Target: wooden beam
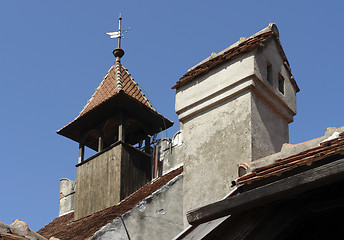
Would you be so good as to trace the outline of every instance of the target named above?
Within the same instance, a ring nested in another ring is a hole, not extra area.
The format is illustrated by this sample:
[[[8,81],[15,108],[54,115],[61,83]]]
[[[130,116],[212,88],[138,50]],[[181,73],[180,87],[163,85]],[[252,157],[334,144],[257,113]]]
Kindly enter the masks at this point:
[[[239,194],[209,205],[187,212],[187,220],[191,225],[198,224],[213,220],[221,217],[238,213],[249,210],[253,208],[267,204],[277,200],[292,196],[297,194],[330,184],[344,179],[344,159],[343,158],[315,168],[268,184]]]
[[[103,149],[103,137],[101,136],[99,136],[98,141],[98,152],[101,152]]]
[[[151,155],[150,139],[150,138],[146,133],[145,142],[145,151],[146,153]]]
[[[124,115],[123,111],[120,111],[117,117],[118,123],[118,141],[126,142],[125,141],[125,135],[124,126],[125,122]]]
[[[78,164],[82,163],[84,160],[84,145],[83,143],[79,143],[79,151]]]

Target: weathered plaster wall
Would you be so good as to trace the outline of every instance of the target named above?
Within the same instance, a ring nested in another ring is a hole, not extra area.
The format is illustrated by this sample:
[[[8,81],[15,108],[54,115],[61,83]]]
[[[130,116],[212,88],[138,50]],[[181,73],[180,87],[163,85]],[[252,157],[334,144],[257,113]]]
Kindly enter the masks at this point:
[[[66,178],[62,178],[61,180],[60,178],[60,199],[59,216],[61,216],[70,212],[74,210],[75,187],[75,185],[73,181]]]
[[[183,212],[182,208],[183,200],[182,190],[183,186],[183,175],[179,175],[173,179],[156,192],[141,202],[131,210],[125,214],[123,216],[124,221],[130,235],[130,239],[135,240],[152,240],[171,239],[183,230],[183,218],[182,216]],[[91,239],[94,240],[108,240],[112,239],[121,240],[128,240],[122,221],[119,217],[97,232]]]
[[[225,65],[223,65],[217,68],[182,87],[178,88],[176,94],[176,100],[175,109],[180,121],[183,122],[187,119],[198,113],[206,110],[211,105],[217,104],[227,98],[231,97],[231,95],[236,94],[243,88],[247,87],[247,81],[245,84],[239,81],[245,79],[255,73],[254,72],[254,53],[248,53]]]
[[[169,139],[165,138],[160,141],[159,146],[160,150],[159,155],[159,161],[162,161],[163,169],[162,173],[164,174],[183,165],[184,158],[183,137],[183,133],[182,129],[175,133],[172,139]]]
[[[188,211],[222,199],[231,189],[231,181],[238,177],[238,164],[242,162],[249,162],[274,153],[280,151],[282,144],[289,141],[288,123],[293,122],[293,117],[296,113],[296,92],[290,81],[290,76],[286,70],[281,56],[274,41],[270,41],[268,45],[262,50],[254,51],[244,55],[209,72],[177,90],[176,99],[176,108],[183,131],[183,144],[181,150],[184,160],[184,215]],[[285,92],[283,95],[278,89],[278,77],[279,73],[285,78]],[[268,83],[266,77],[267,73],[267,61],[272,65],[273,73],[273,84]]]
[[[288,124],[287,120],[279,116],[279,115],[269,104],[256,94],[253,91],[251,101],[251,109],[252,113],[251,117],[252,123],[251,122],[252,152],[252,157],[251,161],[253,161],[266,156],[280,151],[283,144],[289,142],[289,131]]]
[[[204,113],[195,116],[184,123],[184,129],[183,133],[185,149],[184,156],[184,175],[185,179],[184,184],[184,216],[189,210],[212,203],[223,198],[231,189],[231,181],[237,177],[237,165],[239,159],[251,159],[252,155],[251,146],[251,105],[250,94],[248,91],[209,109]]]
[[[255,70],[254,71],[256,76],[263,82],[264,82],[265,86],[269,89],[288,106],[293,113],[296,114],[296,91],[292,84],[290,80],[291,76],[285,65],[281,56],[278,51],[277,45],[275,41],[270,40],[268,45],[255,53],[255,63],[254,61]],[[283,95],[278,89],[278,74],[281,74],[285,80],[285,92]],[[273,85],[270,85],[267,81],[267,61],[272,65],[272,73]]]

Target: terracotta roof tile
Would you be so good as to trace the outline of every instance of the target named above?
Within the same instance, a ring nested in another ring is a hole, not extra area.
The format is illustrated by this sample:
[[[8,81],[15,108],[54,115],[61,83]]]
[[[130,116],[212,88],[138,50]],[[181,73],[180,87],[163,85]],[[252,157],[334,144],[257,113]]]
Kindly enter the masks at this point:
[[[269,39],[274,39],[276,42],[280,53],[284,61],[284,65],[289,72],[291,76],[292,76],[289,64],[280,42],[278,34],[278,30],[275,24],[270,23],[268,27],[255,34],[243,41],[240,41],[232,45],[228,48],[224,50],[217,54],[206,59],[192,68],[185,74],[179,80],[171,89],[176,89],[183,86],[191,81],[195,78],[204,74],[226,62],[234,59],[244,54],[252,51],[255,49],[265,46]],[[291,81],[296,91],[298,92],[299,88],[294,78],[291,77]]]
[[[73,223],[74,213],[70,213],[55,219],[37,232],[48,239],[53,236],[60,239],[67,240],[88,239],[97,231],[102,227],[121,215],[125,213],[137,205],[137,204],[167,183],[175,177],[182,173],[184,167],[181,167],[168,173],[156,180],[145,185],[116,205],[81,219]]]
[[[115,71],[114,65],[112,66],[97,89],[88,102],[77,118],[78,118],[84,115],[88,112],[95,108],[108,99],[117,94],[116,90]],[[128,72],[128,70],[122,66],[121,71],[122,71],[123,91],[130,96],[134,98],[152,110],[156,111],[149,102],[142,92],[138,85],[131,76]]]
[[[337,138],[321,143],[319,147],[312,148],[289,157],[278,159],[273,163],[256,169],[252,171],[252,173],[245,175],[241,177],[236,180],[236,184],[249,184],[256,181],[268,178],[274,176],[278,176],[283,173],[290,171],[293,169],[303,166],[309,166],[316,162],[335,155],[339,154],[344,156],[344,135],[343,133]]]
[[[142,108],[144,112],[148,113],[153,119],[150,130],[152,135],[161,129],[168,128],[174,123],[164,117],[157,111],[153,107],[143,93],[143,92],[131,76],[126,68],[121,65],[122,77],[122,82],[123,82],[121,90],[116,89],[116,83],[115,68],[113,65],[96,90],[83,109],[75,119],[57,131],[57,133],[73,140],[79,142],[81,138],[80,136],[85,129],[89,127],[88,123],[92,123],[97,116],[109,115],[111,111],[105,111],[99,112],[100,109],[104,109],[104,105],[108,107],[112,104],[117,106],[121,102],[115,101],[124,97]],[[99,114],[93,114],[97,112]]]

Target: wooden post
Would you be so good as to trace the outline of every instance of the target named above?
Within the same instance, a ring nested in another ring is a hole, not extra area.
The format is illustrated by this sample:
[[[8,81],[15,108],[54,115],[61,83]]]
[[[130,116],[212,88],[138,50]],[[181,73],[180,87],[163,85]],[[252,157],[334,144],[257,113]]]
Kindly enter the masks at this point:
[[[145,152],[150,155],[151,154],[150,143],[150,137],[147,135],[145,139]]]
[[[99,136],[98,141],[98,152],[101,152],[103,149],[103,140],[102,136]]]
[[[101,152],[103,149],[103,144],[104,146],[103,139],[103,125],[105,124],[100,124],[102,125],[98,126],[96,130],[99,136],[98,139],[98,152]]]
[[[158,175],[158,161],[159,149],[159,145],[158,143],[155,147],[154,152],[154,165],[153,178],[156,178]]]
[[[121,113],[118,116],[118,141],[120,141],[124,142],[125,140],[124,122],[124,116],[123,112],[119,112]]]
[[[84,144],[80,143],[79,144],[79,152],[78,163],[82,163],[84,160]]]

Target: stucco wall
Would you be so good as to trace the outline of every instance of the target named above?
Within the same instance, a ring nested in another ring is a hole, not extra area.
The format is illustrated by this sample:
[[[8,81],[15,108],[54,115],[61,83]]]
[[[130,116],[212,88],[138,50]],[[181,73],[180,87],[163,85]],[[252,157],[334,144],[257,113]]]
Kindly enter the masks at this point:
[[[237,165],[239,159],[251,159],[251,110],[251,94],[247,91],[232,99],[215,106],[185,122],[183,131],[184,145],[184,175],[185,179],[184,184],[184,216],[189,210],[212,203],[223,198],[231,189],[231,181],[237,177]]]
[[[251,161],[253,161],[266,156],[280,151],[283,144],[289,142],[289,131],[288,124],[287,120],[279,116],[279,115],[268,103],[258,96],[253,92],[251,100],[252,121],[251,125],[252,145],[252,157]]]
[[[130,239],[135,240],[152,240],[171,239],[183,230],[182,204],[183,200],[182,192],[183,184],[183,175],[179,175],[173,179],[153,194],[145,199],[131,210],[122,216],[130,236]],[[97,232],[91,239],[94,240],[114,240],[112,239],[121,240],[128,240],[122,221],[119,217]]]
[[[227,64],[221,66],[183,86],[177,89],[175,109],[180,121],[183,122],[194,115],[205,110],[211,105],[215,104],[222,101],[226,98],[230,97],[231,94],[238,92],[241,88],[246,87],[239,81],[251,76],[254,74],[254,60],[253,51],[240,57]]]
[[[231,181],[238,177],[238,164],[242,162],[249,162],[274,153],[280,151],[283,144],[289,140],[288,123],[293,122],[293,117],[296,113],[296,92],[291,83],[289,73],[286,69],[280,53],[274,41],[270,41],[266,47],[246,54],[213,70],[178,89],[176,96],[176,110],[183,129],[183,142],[182,153],[184,157],[184,215],[188,211],[222,199],[231,189]],[[267,62],[272,65],[273,75],[273,84],[267,83]],[[278,90],[278,77],[280,73],[285,80],[284,94]]]
[[[255,53],[254,64],[255,68],[254,72],[257,77],[264,82],[265,86],[274,92],[275,96],[281,99],[290,109],[296,115],[296,91],[292,84],[290,80],[291,77],[289,71],[287,71],[286,67],[282,58],[278,50],[276,42],[274,40],[270,40],[266,47],[261,49]],[[278,74],[281,74],[285,80],[285,93],[283,94],[279,92],[278,87]],[[273,84],[271,85],[266,81],[267,77],[266,75],[267,73],[267,61],[272,65],[272,74]]]

